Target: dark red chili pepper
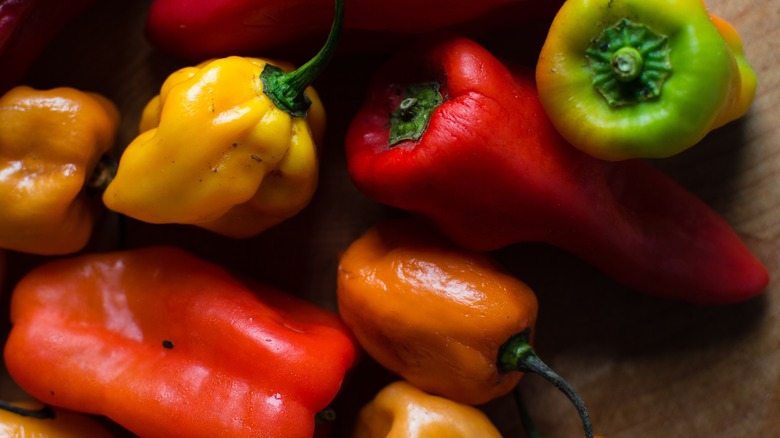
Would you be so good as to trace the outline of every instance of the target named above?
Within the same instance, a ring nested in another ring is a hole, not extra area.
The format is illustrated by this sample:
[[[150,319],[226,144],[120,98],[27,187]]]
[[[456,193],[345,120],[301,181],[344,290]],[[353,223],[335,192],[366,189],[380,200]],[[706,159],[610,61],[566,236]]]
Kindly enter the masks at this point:
[[[560,137],[541,108],[531,72],[523,68],[511,70],[484,48],[466,38],[444,37],[421,43],[394,57],[374,76],[365,102],[351,124],[346,141],[348,168],[353,181],[364,194],[381,203],[406,210],[433,221],[450,239],[472,250],[492,250],[517,242],[542,241],[568,250],[624,284],[650,294],[698,303],[723,303],[741,301],[762,292],[769,281],[767,271],[720,215],[667,176],[640,161],[604,162],[579,152]]]
[[[259,54],[268,55],[317,35],[325,34],[330,27],[332,14],[332,0],[156,0],[149,11],[147,19],[147,34],[151,42],[165,51],[184,58],[197,60],[239,54],[255,56]],[[444,0],[398,0],[392,1],[352,0],[345,6],[344,35],[340,44],[361,52],[364,45],[374,52],[380,47],[398,47],[399,42],[408,42],[410,37],[435,30],[457,26],[464,31],[482,32],[546,17],[552,17],[563,2],[559,0],[488,0],[484,1]]]
[[[95,0],[0,0],[0,64],[3,68],[0,72],[0,95],[17,84],[40,53],[65,25],[88,8]]]

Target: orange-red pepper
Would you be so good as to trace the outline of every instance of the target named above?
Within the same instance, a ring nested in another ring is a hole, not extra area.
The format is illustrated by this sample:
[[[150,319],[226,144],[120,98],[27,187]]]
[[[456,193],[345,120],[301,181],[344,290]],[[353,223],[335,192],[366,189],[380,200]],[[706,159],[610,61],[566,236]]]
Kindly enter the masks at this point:
[[[315,415],[333,400],[356,354],[351,335],[335,314],[269,287],[235,278],[227,270],[174,248],[154,247],[103,254],[91,254],[51,261],[29,272],[17,285],[12,295],[11,312],[12,329],[5,347],[5,359],[8,371],[21,388],[37,399],[52,406],[107,416],[137,435],[148,437],[250,437],[309,438],[315,431]]]

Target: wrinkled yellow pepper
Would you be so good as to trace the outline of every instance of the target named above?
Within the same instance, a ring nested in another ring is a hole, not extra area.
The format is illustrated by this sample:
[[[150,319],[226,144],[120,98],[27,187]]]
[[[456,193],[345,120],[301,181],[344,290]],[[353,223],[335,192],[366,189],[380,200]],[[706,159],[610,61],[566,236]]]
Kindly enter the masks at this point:
[[[367,404],[360,410],[354,430],[354,438],[437,438],[441,437],[460,438],[500,438],[501,434],[484,413],[475,407],[458,403],[443,397],[432,395],[424,392],[405,381],[398,381],[390,384],[384,388]]]
[[[325,121],[324,109],[315,91],[309,87],[306,93],[311,102],[307,117],[296,117],[278,108],[264,92],[260,75],[268,61],[256,58],[229,57],[210,61],[174,72],[163,84],[160,93],[147,104],[141,119],[141,133],[122,153],[116,175],[105,191],[103,201],[109,209],[146,222],[192,224],[234,238],[250,237],[296,214],[307,205],[317,186],[318,164],[316,143],[322,140]],[[289,70],[291,66],[282,64],[281,68]]]
[[[152,99],[143,112],[140,127],[142,132],[127,148],[121,157],[116,176],[103,194],[103,202],[109,209],[146,222],[191,224],[234,238],[251,237],[297,214],[307,205],[314,193],[318,180],[318,156],[316,144],[322,141],[325,122],[324,109],[316,92],[309,85],[324,68],[334,52],[343,21],[343,0],[337,0],[335,19],[326,43],[317,55],[301,67],[293,71],[290,65],[259,58],[230,57],[207,61],[195,67],[187,67],[172,74],[163,85],[159,96]]]
[[[39,91],[26,86],[17,86],[0,97],[0,225],[0,247],[25,252],[49,255],[70,253],[82,249],[89,240],[96,219],[100,210],[99,197],[94,199],[86,193],[85,187],[96,182],[94,178],[101,159],[112,148],[119,120],[119,112],[112,102],[102,96],[65,87]]]

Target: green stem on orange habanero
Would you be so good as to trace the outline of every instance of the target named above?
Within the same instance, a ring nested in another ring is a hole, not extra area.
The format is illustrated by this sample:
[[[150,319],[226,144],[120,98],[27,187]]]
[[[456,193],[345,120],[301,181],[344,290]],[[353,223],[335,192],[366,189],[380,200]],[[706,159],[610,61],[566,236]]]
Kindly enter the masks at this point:
[[[513,336],[503,344],[499,352],[498,362],[499,368],[502,372],[518,371],[535,373],[546,379],[567,396],[574,405],[581,419],[586,438],[593,438],[593,429],[587,408],[583,400],[571,386],[560,376],[540,359],[529,343],[530,330],[525,330]]]

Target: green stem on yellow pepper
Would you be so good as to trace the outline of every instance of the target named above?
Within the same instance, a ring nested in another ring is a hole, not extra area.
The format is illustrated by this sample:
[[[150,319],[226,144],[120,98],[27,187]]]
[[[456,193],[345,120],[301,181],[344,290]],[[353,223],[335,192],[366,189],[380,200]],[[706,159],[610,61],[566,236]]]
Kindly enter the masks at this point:
[[[517,371],[535,373],[546,379],[568,397],[577,410],[582,422],[586,437],[593,438],[593,430],[587,407],[582,399],[568,383],[540,359],[529,343],[530,330],[525,330],[513,336],[503,344],[499,352],[498,363],[499,368],[502,372]]]
[[[296,117],[305,117],[311,103],[304,91],[323,70],[334,54],[341,32],[343,17],[343,0],[336,0],[335,17],[325,44],[313,58],[297,69],[291,72],[284,72],[279,68],[270,64],[266,65],[260,76],[263,83],[264,92],[274,103],[280,109]]]

